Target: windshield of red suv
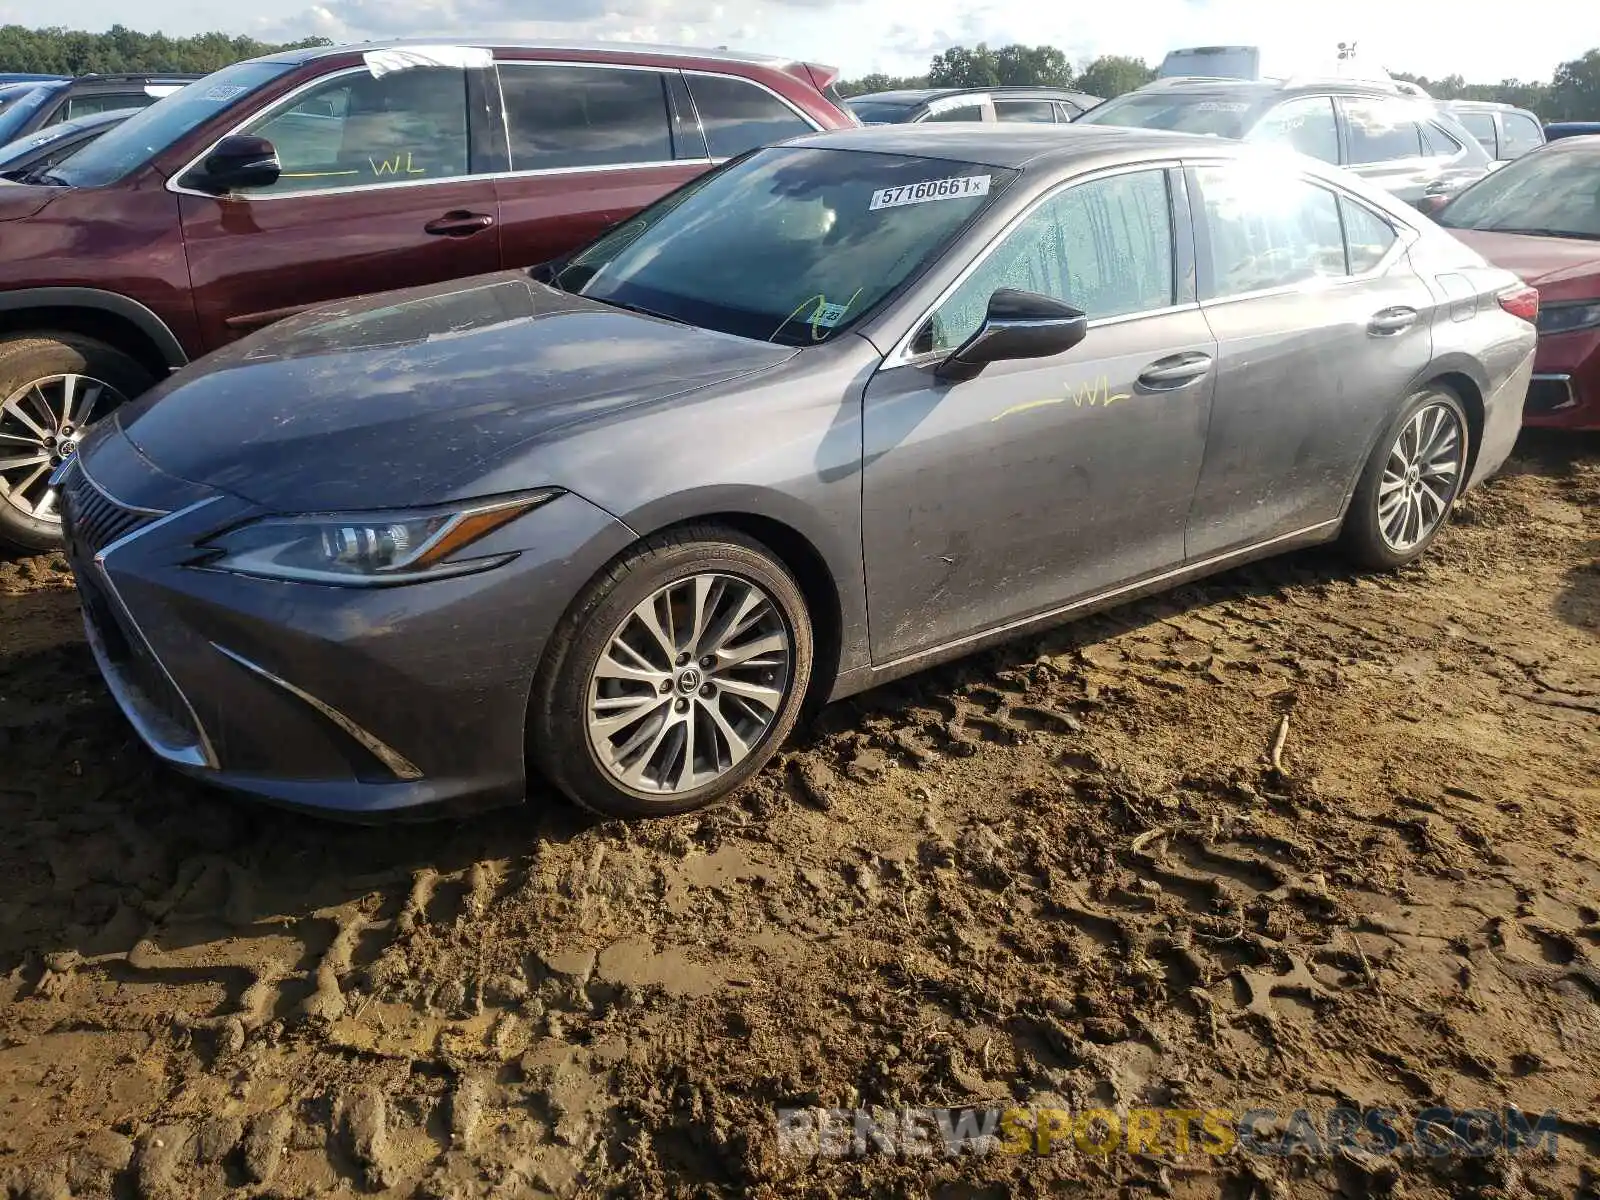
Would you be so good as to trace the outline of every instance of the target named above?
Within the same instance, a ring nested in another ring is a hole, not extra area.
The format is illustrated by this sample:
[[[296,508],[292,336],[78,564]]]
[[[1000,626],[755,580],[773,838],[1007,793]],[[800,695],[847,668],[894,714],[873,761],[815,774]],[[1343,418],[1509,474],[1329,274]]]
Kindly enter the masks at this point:
[[[56,167],[50,174],[50,181],[76,187],[98,187],[116,182],[167,149],[192,130],[256,90],[294,69],[294,64],[252,60],[225,68],[178,90],[141,111]]]
[[[808,345],[827,341],[849,328],[934,258],[1018,175],[1016,171],[966,162],[847,150],[781,147],[766,149],[690,184],[579,252],[552,280],[555,286],[599,301],[704,328],[783,345]]]
[[[1600,145],[1592,150],[1545,149],[1532,152],[1510,162],[1460,194],[1436,217],[1439,224],[1449,227],[1542,236],[1600,240]]]

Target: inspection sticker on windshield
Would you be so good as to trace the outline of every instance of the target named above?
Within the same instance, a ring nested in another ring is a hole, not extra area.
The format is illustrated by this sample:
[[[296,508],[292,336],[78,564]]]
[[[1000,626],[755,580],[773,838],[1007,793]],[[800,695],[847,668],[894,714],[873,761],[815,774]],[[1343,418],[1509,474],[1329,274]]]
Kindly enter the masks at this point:
[[[990,187],[991,175],[947,178],[882,189],[874,192],[869,203],[869,211],[941,200],[987,195]]]

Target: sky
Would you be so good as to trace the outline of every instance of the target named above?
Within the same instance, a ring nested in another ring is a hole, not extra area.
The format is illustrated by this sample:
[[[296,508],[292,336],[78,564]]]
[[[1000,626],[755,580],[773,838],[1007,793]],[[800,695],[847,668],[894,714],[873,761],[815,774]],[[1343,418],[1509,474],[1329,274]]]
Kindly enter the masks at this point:
[[[278,40],[320,35],[344,42],[386,37],[645,40],[758,51],[838,66],[848,78],[879,70],[891,74],[921,74],[933,54],[951,45],[1051,44],[1076,63],[1107,53],[1137,56],[1155,64],[1170,47],[1237,42],[1261,46],[1269,74],[1328,60],[1339,41],[1355,41],[1361,59],[1381,67],[1436,77],[1459,72],[1470,82],[1548,79],[1557,65],[1600,45],[1600,4],[1593,0],[1543,0],[1536,19],[1518,20],[1515,8],[1487,4],[1479,8],[1389,0],[1340,0],[1333,4],[1288,0],[1126,0],[1122,3],[1043,3],[1039,0],[322,0],[255,0],[247,5],[224,5],[212,0],[144,0],[137,18],[124,0],[54,0],[47,23],[97,32],[117,23],[177,35],[219,30]],[[30,0],[0,0],[0,23],[41,24],[41,10]]]

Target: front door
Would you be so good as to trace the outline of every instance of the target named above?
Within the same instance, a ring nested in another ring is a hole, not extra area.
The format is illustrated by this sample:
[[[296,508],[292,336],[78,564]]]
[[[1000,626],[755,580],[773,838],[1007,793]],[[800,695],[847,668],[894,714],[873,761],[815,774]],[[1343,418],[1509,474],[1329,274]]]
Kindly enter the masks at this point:
[[[1386,421],[1431,357],[1432,294],[1410,269],[1393,226],[1371,208],[1288,169],[1233,162],[1195,168],[1190,193],[1198,198],[1201,307],[1218,342],[1217,388],[1206,455],[1189,524],[1188,551],[1194,561],[1336,521],[1355,473]]]
[[[863,523],[873,662],[881,664],[1039,613],[1183,562],[1184,527],[1203,453],[1212,392],[1214,342],[1198,309],[1187,300],[1188,232],[1174,228],[1172,187],[1184,186],[1178,173],[1151,167],[1072,183],[1038,203],[935,311],[913,345],[914,361],[878,372],[865,391]],[[1090,314],[1092,327],[1081,345],[1055,358],[996,363],[966,382],[946,383],[934,377],[933,366],[979,327],[992,292],[1012,287],[1064,300]]]
[[[429,283],[496,270],[500,262],[493,184],[487,177],[475,177],[468,128],[468,73],[458,69],[414,68],[374,77],[363,67],[337,74],[265,112],[244,130],[270,139],[284,168],[276,185],[219,197],[184,189],[179,199],[196,309],[204,344],[211,349],[310,305],[354,295]]]

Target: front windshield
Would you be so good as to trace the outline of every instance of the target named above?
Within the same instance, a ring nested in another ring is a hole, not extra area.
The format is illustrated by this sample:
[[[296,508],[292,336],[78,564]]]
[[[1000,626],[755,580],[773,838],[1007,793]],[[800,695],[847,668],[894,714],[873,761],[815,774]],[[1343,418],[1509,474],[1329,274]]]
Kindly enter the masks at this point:
[[[20,88],[0,94],[0,143],[8,143],[13,140],[32,115],[42,108],[59,88],[52,86],[35,86]]]
[[[847,101],[849,107],[862,123],[867,125],[901,123],[906,122],[915,105],[895,102],[873,101]]]
[[[1460,194],[1437,217],[1439,223],[1448,227],[1600,240],[1600,146],[1577,151],[1549,150],[1535,151],[1510,162]]]
[[[98,187],[116,182],[170,147],[182,137],[250,93],[294,69],[293,64],[252,60],[225,68],[168,95],[103,135],[52,172],[52,179],[74,187]]]
[[[1079,117],[1076,123],[1108,125],[1172,131],[1239,139],[1249,130],[1254,103],[1240,95],[1192,93],[1184,94],[1135,92],[1111,99]]]
[[[965,162],[836,149],[779,147],[766,149],[691,184],[607,234],[574,257],[552,280],[555,286],[598,300],[718,331],[788,345],[820,344],[849,328],[938,255],[974,217],[1015,179],[1016,171]]]

